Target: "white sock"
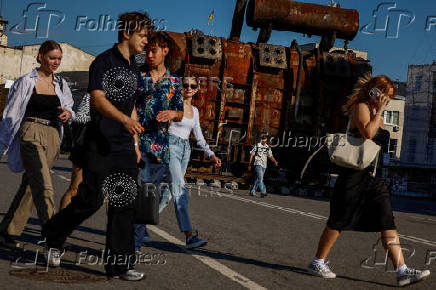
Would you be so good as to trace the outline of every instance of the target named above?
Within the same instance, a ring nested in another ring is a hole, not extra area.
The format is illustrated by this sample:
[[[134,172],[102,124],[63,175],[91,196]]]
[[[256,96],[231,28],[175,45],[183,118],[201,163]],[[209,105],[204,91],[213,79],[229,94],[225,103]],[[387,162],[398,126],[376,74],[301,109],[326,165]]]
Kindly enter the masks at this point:
[[[405,264],[404,264],[398,268],[397,269],[396,271],[399,276],[404,274],[405,270],[407,269],[407,265]]]
[[[312,263],[319,263],[324,264],[325,260],[323,259],[319,259],[316,257],[314,257],[312,261]]]

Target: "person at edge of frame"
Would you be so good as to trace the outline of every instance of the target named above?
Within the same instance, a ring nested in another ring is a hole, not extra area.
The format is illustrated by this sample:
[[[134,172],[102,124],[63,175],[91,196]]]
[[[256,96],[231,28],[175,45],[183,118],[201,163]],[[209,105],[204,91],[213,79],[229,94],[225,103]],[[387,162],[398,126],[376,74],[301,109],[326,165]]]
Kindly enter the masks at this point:
[[[324,278],[336,278],[336,274],[331,270],[325,259],[342,231],[380,232],[383,247],[388,251],[389,257],[396,271],[397,281],[397,286],[403,286],[426,279],[431,275],[429,270],[417,270],[406,266],[401,246],[398,231],[395,224],[391,203],[391,196],[384,180],[380,175],[381,170],[376,170],[379,174],[374,177],[372,173],[374,168],[372,165],[362,171],[350,168],[339,167],[339,174],[335,184],[330,204],[330,214],[324,230],[320,237],[316,254],[308,267],[309,273]],[[383,149],[378,153],[382,155],[387,149],[391,135],[385,128],[383,114],[389,101],[393,99],[396,93],[396,88],[393,81],[384,75],[373,77],[369,74],[360,78],[356,85],[355,89],[348,101],[344,106],[343,110],[350,120],[349,134],[353,135],[358,138],[371,139]],[[383,165],[379,161],[375,166],[381,169]]]
[[[36,58],[40,66],[15,81],[9,92],[7,103],[3,115],[3,119],[0,125],[0,157],[7,148],[8,150],[8,166],[14,172],[24,171],[21,184],[9,208],[0,225],[0,245],[12,248],[20,245],[11,236],[21,234],[29,218],[33,205],[35,205],[41,226],[45,224],[56,212],[54,201],[54,191],[50,171],[59,155],[61,142],[63,135],[63,123],[67,122],[75,114],[72,110],[73,102],[71,91],[65,79],[54,74],[60,65],[63,55],[61,45],[52,40],[48,40],[41,44]]]

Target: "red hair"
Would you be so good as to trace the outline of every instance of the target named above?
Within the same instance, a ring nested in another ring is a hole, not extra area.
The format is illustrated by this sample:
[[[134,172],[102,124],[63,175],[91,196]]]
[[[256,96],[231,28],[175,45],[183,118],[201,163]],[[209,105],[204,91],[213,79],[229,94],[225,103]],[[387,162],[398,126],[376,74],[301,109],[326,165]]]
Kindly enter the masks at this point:
[[[342,108],[345,114],[348,115],[354,110],[356,105],[362,102],[365,102],[369,100],[369,93],[371,89],[375,87],[379,89],[383,93],[387,95],[392,87],[394,91],[392,97],[396,95],[397,89],[393,81],[388,77],[384,75],[380,75],[372,78],[371,73],[359,78],[353,92],[350,96],[348,101]]]

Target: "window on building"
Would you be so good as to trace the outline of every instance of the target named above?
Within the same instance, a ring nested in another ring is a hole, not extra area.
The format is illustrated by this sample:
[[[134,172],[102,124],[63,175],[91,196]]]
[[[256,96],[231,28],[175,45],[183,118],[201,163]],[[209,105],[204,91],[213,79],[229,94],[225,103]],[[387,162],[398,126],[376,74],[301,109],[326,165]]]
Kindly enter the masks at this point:
[[[415,161],[416,145],[416,140],[415,138],[411,138],[409,141],[408,157],[408,161],[411,162]]]
[[[389,154],[391,159],[395,159],[396,157],[397,148],[398,144],[398,140],[396,139],[390,139],[388,151]]]
[[[384,123],[388,125],[393,125],[398,126],[399,124],[399,111],[384,111]]]
[[[422,86],[422,82],[423,78],[421,74],[420,76],[416,76],[415,81],[415,89],[413,89],[417,92],[421,91]]]

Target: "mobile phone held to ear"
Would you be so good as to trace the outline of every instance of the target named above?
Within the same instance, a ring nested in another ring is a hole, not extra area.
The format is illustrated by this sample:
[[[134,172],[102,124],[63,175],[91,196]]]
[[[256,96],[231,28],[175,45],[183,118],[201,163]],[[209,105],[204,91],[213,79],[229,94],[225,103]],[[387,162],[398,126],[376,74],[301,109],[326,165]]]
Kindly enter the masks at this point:
[[[374,87],[374,89],[373,87],[369,93],[370,98],[371,98],[376,101],[377,101],[377,98],[379,94],[380,96],[381,92],[378,88]]]

